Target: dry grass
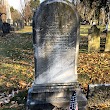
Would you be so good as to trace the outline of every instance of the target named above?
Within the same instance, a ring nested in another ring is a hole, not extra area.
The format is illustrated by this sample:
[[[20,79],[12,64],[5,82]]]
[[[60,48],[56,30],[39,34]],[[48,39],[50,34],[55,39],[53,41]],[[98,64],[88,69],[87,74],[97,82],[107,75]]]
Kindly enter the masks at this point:
[[[32,31],[32,27],[30,26],[25,26],[24,29],[22,29],[18,31],[15,32],[17,33],[31,33]]]

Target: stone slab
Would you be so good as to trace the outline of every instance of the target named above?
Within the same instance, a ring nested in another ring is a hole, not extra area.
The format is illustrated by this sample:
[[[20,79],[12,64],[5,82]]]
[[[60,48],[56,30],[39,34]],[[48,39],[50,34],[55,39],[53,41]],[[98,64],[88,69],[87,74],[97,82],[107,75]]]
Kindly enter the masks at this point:
[[[36,67],[35,74],[35,79],[34,83],[37,84],[43,84],[48,83],[46,84],[53,83],[67,83],[76,82],[77,80],[77,61],[79,46],[79,20],[78,15],[72,3],[69,2],[65,0],[47,0],[41,4],[38,10],[35,14],[34,16],[34,20],[33,25],[34,23],[33,32],[33,40],[35,52],[35,69]]]
[[[78,107],[80,108],[84,107],[83,108],[85,107],[87,103],[87,99],[85,97],[82,93],[80,89],[79,90],[79,86],[78,83],[73,84],[75,85],[68,85],[67,87],[67,84],[63,86],[63,84],[59,86],[54,84],[54,85],[43,86],[43,88],[42,90],[42,86],[38,86],[40,87],[37,86],[33,88],[31,88],[30,92],[27,94],[30,94],[30,98],[29,101],[31,98],[31,102],[33,100],[35,101],[35,105],[33,106],[36,106],[40,104],[42,105],[45,104],[43,105],[47,104],[51,104],[53,107],[62,108],[65,110],[68,108],[69,108],[71,97],[73,93],[73,91],[76,91],[77,99]],[[45,109],[41,107],[43,106],[40,106],[42,109],[43,110]],[[38,89],[36,88],[38,87]],[[53,91],[52,89],[53,87]]]

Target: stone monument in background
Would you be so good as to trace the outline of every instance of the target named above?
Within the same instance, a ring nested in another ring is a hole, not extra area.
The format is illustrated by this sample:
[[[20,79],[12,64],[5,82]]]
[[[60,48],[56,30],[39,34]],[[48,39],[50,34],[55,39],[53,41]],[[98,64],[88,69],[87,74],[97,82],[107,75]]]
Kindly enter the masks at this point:
[[[100,52],[100,29],[97,28],[96,24],[92,24],[94,25],[91,27],[92,28],[88,30],[88,52]]]
[[[6,16],[6,22],[10,24],[13,24],[13,21],[11,17],[10,6],[11,5],[9,5],[7,0],[1,0],[2,5],[6,7],[6,14],[5,12]]]
[[[35,58],[35,79],[33,83],[32,88],[29,89],[27,101],[27,109],[36,110],[51,110],[56,108],[60,108],[64,110],[69,109],[70,103],[74,102],[74,101],[78,102],[78,106],[79,110],[84,110],[84,109],[86,105],[86,99],[82,94],[79,87],[77,80],[78,77],[77,72],[77,61],[79,49],[79,28],[80,24],[79,21],[79,17],[72,3],[66,0],[47,0],[42,3],[41,3],[39,8],[34,15],[33,22],[33,39]],[[73,93],[76,93],[77,100],[75,97],[74,99],[76,100],[71,100]],[[76,105],[77,107],[77,102]]]
[[[0,13],[0,32],[2,29],[2,24],[3,24],[1,16],[2,16],[2,13]]]
[[[110,52],[110,32],[108,32],[106,38],[105,48],[105,52]]]

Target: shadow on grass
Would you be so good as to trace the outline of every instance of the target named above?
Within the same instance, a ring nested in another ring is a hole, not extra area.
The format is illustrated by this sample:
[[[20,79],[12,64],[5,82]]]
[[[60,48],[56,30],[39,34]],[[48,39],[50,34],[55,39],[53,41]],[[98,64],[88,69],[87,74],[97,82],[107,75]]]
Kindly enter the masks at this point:
[[[27,33],[23,34],[11,33],[5,36],[1,37],[0,38],[0,93],[4,93],[4,92],[8,93],[8,92],[13,90],[14,88],[19,89],[20,87],[20,81],[22,81],[22,84],[26,84],[25,85],[32,82],[33,80],[33,67],[34,69],[33,54],[32,37],[32,35]],[[11,99],[11,101],[17,101],[18,105],[20,104],[24,104],[25,105],[27,93],[27,89],[24,88],[24,89],[19,90],[22,92],[20,92]],[[8,108],[10,107],[10,103],[5,106],[3,106],[0,110],[25,110],[25,107],[23,106],[19,106],[16,108],[17,107]]]
[[[32,80],[32,76],[28,76],[31,74],[29,73],[33,74],[33,67],[34,69],[33,62],[33,52],[32,39],[32,35],[25,33],[22,34],[18,33],[20,34],[13,33],[15,34],[10,34],[4,37],[1,37],[0,40],[0,74],[1,72],[0,76],[3,82],[2,83],[0,89],[4,91],[9,91],[9,90],[17,87],[20,80],[26,81],[26,83],[31,82]],[[92,64],[89,63],[89,66],[91,66],[90,70],[92,70],[90,75],[93,74],[94,74],[93,78],[95,79],[92,80],[96,80],[95,78],[100,79],[99,76],[100,75],[101,77],[101,74],[98,75],[98,72],[102,73],[102,68],[99,68],[100,66],[106,69],[105,73],[106,75],[109,71],[108,68],[106,68],[105,62],[103,63],[102,59],[98,60],[96,59],[101,58],[100,57],[104,59],[105,61],[105,57],[100,55],[98,58],[94,58],[97,56],[95,55],[93,56],[88,56],[88,59],[85,58],[85,54],[84,56],[83,62],[83,65],[87,65],[86,60],[90,60]],[[81,36],[80,48],[80,52],[83,53],[87,53],[88,49],[88,38],[84,36]],[[90,81],[90,77],[88,73],[88,72],[85,72],[86,70],[84,71],[85,73],[86,74],[79,74],[79,78],[80,82],[84,83],[88,83]],[[27,93],[27,91],[26,89],[25,93],[18,95],[19,96],[15,96],[13,100],[18,100],[18,102],[21,102],[25,104],[25,98],[21,95]],[[24,110],[24,106],[20,108],[6,108],[0,110]],[[95,59],[100,63],[98,66],[99,69],[96,68],[96,73],[92,73],[93,72],[94,72],[96,65],[97,64],[93,65],[95,61],[94,61]],[[10,86],[12,82],[12,87],[10,87],[4,86],[7,84],[7,82]],[[104,42],[103,45],[105,42],[105,40],[101,40]],[[88,68],[87,66],[83,68]],[[102,46],[103,48],[105,47],[103,46]],[[94,59],[93,62],[92,59],[93,59]],[[4,81],[3,79],[4,76]],[[91,59],[89,58],[91,57]],[[105,64],[105,68],[104,66]],[[102,66],[101,65],[102,63]],[[104,73],[104,70],[103,71]],[[20,97],[22,98],[19,98]]]
[[[17,59],[24,56],[26,54],[30,55],[31,53],[32,55],[32,48],[33,50],[32,43],[32,35],[24,34],[18,34],[14,33],[12,34],[13,33],[6,35],[8,36],[2,37],[0,39],[0,51],[1,49],[0,55],[12,58],[13,60],[13,58]]]
[[[22,90],[24,91],[21,91],[12,98],[11,98],[10,102],[15,102],[15,104],[10,103],[8,104],[4,104],[6,105],[2,106],[0,110],[26,110],[26,106],[27,94],[28,91],[26,90]]]

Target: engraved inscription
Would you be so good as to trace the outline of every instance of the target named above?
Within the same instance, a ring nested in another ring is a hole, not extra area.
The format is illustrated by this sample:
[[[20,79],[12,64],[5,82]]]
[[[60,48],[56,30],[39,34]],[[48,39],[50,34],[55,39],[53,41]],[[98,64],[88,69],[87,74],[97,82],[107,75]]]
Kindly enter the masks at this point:
[[[62,2],[61,3],[57,2],[51,2],[51,4],[45,4],[43,8],[41,6],[41,13],[40,11],[37,15],[37,17],[35,20],[37,23],[35,31],[36,31],[36,37],[35,39],[37,44],[35,58],[37,62],[36,65],[36,76],[37,78],[35,82],[38,84],[41,83],[51,83],[49,82],[56,83],[71,82],[74,80],[75,82],[77,77],[76,72],[76,56],[78,48],[77,44],[78,32],[78,22],[75,10],[68,4],[68,5]]]

